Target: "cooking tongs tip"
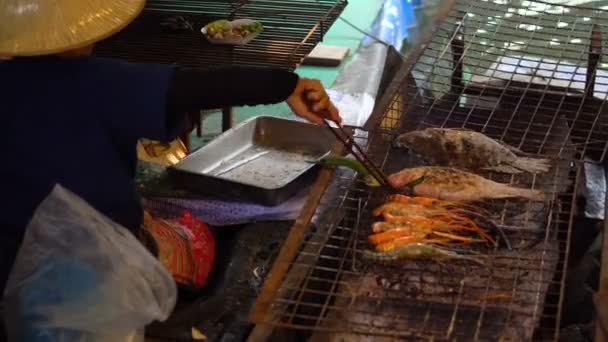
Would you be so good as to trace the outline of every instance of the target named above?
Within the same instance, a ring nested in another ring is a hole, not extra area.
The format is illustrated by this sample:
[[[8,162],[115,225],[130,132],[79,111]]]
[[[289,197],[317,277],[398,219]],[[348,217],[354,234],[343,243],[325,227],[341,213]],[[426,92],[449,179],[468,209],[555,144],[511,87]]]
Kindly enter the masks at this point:
[[[366,169],[370,174],[381,186],[394,193],[395,189],[391,184],[386,176],[372,161],[371,159],[357,143],[354,138],[348,133],[340,123],[326,119],[324,119],[324,124],[344,145]],[[332,121],[337,127],[337,129],[331,126]]]

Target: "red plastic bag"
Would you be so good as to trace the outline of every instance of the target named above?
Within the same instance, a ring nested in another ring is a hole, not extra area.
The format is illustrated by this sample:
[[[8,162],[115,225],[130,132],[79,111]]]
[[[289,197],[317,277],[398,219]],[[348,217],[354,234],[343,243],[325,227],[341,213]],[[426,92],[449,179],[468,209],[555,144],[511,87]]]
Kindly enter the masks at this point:
[[[182,286],[197,289],[204,287],[212,270],[215,257],[215,242],[212,234],[207,225],[185,211],[182,217],[167,219],[157,219],[145,213],[144,228],[153,238],[157,248],[159,261],[168,269],[177,283]]]

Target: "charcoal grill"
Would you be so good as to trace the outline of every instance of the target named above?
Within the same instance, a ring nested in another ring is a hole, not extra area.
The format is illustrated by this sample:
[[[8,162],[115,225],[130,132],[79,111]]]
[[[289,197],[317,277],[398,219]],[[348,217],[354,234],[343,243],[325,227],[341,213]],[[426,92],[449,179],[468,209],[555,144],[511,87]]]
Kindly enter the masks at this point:
[[[440,340],[558,340],[572,225],[577,209],[575,200],[583,163],[604,161],[607,147],[605,101],[607,91],[606,64],[601,63],[603,45],[601,27],[607,24],[608,12],[600,9],[556,5],[539,1],[512,2],[507,0],[483,1],[456,0],[448,3],[439,12],[433,32],[411,53],[391,84],[365,127],[354,129],[376,164],[388,173],[422,163],[416,157],[392,147],[392,142],[399,133],[429,127],[471,128],[530,153],[552,158],[553,166],[549,173],[542,175],[503,175],[485,172],[484,177],[516,186],[543,190],[550,199],[545,205],[513,200],[491,201],[484,203],[494,213],[492,219],[506,231],[513,250],[500,246],[487,252],[489,267],[458,263],[406,262],[395,265],[368,265],[361,257],[372,222],[371,209],[386,198],[384,191],[368,189],[355,175],[341,172],[335,177],[337,193],[328,192],[331,170],[321,174],[309,199],[280,253],[251,314],[252,320],[262,326],[290,328],[329,333],[337,340],[352,340],[351,334],[382,336],[386,338],[422,338]]]

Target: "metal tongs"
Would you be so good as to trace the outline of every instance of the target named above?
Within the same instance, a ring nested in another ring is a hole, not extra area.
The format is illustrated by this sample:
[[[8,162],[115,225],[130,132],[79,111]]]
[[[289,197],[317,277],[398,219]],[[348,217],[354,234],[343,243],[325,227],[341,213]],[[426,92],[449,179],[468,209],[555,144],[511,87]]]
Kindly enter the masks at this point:
[[[351,152],[355,157],[365,168],[374,179],[384,188],[390,191],[395,191],[395,190],[384,173],[377,167],[375,165],[365,151],[357,144],[355,140],[343,127],[340,123],[326,119],[324,119],[325,126],[343,143],[347,150]],[[331,126],[332,121],[337,127],[337,129]]]

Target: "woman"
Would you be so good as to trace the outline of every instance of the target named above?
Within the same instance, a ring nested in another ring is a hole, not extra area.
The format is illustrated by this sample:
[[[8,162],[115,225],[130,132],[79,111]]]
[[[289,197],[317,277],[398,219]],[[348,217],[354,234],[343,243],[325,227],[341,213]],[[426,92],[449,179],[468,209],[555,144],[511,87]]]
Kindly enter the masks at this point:
[[[12,56],[10,60],[0,62],[0,93],[2,164],[0,171],[0,186],[4,194],[0,219],[0,289],[3,288],[25,229],[35,208],[57,182],[80,196],[105,215],[134,232],[138,230],[142,222],[142,209],[133,185],[137,139],[144,138],[166,141],[176,138],[186,125],[185,113],[216,107],[278,103],[285,100],[296,114],[320,124],[323,118],[339,121],[339,115],[319,82],[298,77],[295,73],[274,69],[235,68],[222,70],[203,71],[172,66],[127,63],[90,56],[94,43],[119,31],[136,17],[144,6],[145,0],[56,0],[0,0],[0,56]]]

